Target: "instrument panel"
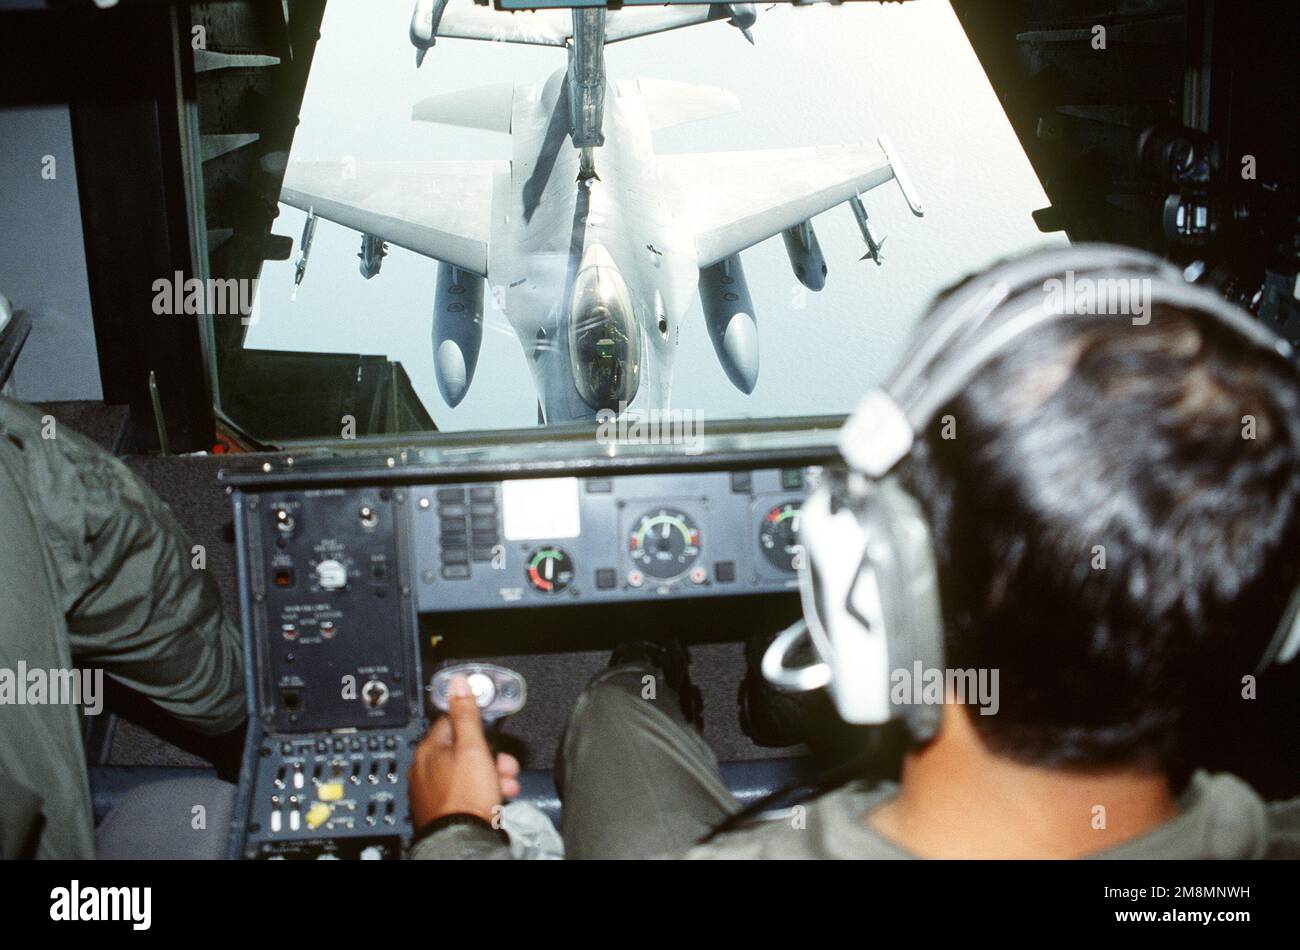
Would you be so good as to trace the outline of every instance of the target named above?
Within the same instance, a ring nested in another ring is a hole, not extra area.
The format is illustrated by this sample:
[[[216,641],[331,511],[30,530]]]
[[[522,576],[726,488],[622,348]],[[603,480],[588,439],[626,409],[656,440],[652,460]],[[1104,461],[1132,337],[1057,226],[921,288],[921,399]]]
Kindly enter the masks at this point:
[[[412,529],[417,605],[421,613],[550,605],[560,603],[601,603],[768,592],[794,588],[800,552],[797,539],[798,513],[814,469],[797,468],[728,472],[697,472],[586,478],[571,477],[457,485],[412,486]]]
[[[799,511],[816,467],[625,474],[594,477],[529,478],[453,483],[284,488],[237,495],[241,588],[252,648],[260,715],[278,732],[299,732],[327,728],[400,728],[419,718],[421,698],[417,676],[417,615],[586,603],[611,603],[781,592],[797,587]]]

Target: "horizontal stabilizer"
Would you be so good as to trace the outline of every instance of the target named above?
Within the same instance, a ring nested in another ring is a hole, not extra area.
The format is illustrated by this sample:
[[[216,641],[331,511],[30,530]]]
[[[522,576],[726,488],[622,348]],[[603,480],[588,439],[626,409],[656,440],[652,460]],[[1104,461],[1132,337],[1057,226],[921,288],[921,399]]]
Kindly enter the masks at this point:
[[[511,117],[514,87],[511,83],[499,83],[456,92],[441,94],[424,99],[415,104],[412,113],[412,120],[423,121],[496,132],[510,133],[511,129]]]
[[[663,129],[689,122],[737,113],[741,108],[739,99],[733,92],[719,88],[641,77],[633,83],[620,82],[619,87],[621,95],[635,91],[643,101],[652,129]]]

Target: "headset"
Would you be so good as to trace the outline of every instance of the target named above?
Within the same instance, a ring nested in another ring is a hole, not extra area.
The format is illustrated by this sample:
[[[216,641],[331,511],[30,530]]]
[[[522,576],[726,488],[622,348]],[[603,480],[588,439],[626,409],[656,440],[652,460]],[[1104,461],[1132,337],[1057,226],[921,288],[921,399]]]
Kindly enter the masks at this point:
[[[954,290],[923,322],[913,344],[886,383],[866,394],[843,426],[837,443],[848,471],[827,470],[804,505],[800,517],[801,560],[799,578],[804,619],[777,636],[762,660],[763,675],[775,688],[793,693],[826,688],[841,718],[852,724],[880,724],[901,718],[917,741],[929,740],[938,729],[941,705],[891,701],[891,685],[895,670],[943,670],[943,628],[934,555],[922,509],[893,473],[941,409],[960,393],[988,363],[1042,325],[1074,314],[1068,294],[1048,292],[1054,281],[1089,279],[1093,286],[1114,287],[1111,281],[1139,281],[1148,319],[1155,303],[1207,314],[1263,350],[1292,360],[1293,348],[1253,318],[1210,291],[1187,283],[1177,268],[1146,252],[1111,245],[1086,244],[1040,251],[1000,265]],[[1297,590],[1259,666],[1287,662],[1300,652],[1300,594]],[[810,647],[816,660],[804,666],[790,666],[796,652]]]

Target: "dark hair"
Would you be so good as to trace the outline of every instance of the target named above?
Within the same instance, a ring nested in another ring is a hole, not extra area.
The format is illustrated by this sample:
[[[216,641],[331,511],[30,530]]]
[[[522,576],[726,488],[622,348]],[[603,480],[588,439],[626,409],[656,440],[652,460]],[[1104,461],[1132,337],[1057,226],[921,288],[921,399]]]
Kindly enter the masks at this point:
[[[1120,316],[1077,316],[1045,325],[989,364],[942,412],[916,447],[904,477],[927,511],[940,573],[947,667],[999,669],[999,712],[971,718],[986,744],[999,754],[1050,768],[1129,766],[1167,769],[1181,752],[1191,716],[1217,678],[1239,696],[1241,677],[1254,672],[1300,579],[1300,374],[1286,360],[1250,344],[1210,317],[1155,304],[1145,327]],[[956,424],[955,438],[943,438],[945,420]]]

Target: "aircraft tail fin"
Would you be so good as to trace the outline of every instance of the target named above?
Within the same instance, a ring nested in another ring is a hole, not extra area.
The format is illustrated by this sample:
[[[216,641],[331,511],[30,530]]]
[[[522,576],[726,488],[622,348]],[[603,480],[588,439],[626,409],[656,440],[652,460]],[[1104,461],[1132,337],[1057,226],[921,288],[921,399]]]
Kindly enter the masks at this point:
[[[490,131],[509,133],[511,129],[511,120],[514,86],[509,83],[499,83],[451,93],[442,94],[426,98],[416,103],[412,111],[412,120],[429,122]]]
[[[632,83],[620,82],[620,93],[639,95],[645,106],[652,130],[662,129],[689,122],[737,113],[741,108],[739,99],[733,92],[720,88],[641,77]]]

